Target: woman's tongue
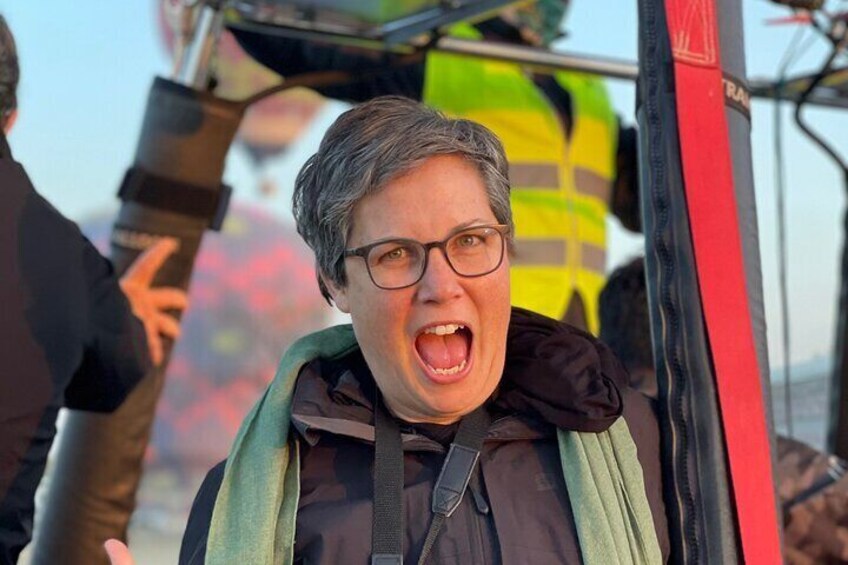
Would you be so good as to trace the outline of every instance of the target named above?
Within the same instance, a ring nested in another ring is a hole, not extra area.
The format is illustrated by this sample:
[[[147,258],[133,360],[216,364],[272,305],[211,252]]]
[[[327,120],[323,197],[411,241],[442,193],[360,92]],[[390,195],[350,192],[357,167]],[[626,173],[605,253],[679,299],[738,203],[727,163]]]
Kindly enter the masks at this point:
[[[441,336],[434,334],[421,334],[416,341],[416,348],[422,359],[430,366],[437,369],[448,369],[461,364],[468,357],[468,344],[466,336],[461,332]]]

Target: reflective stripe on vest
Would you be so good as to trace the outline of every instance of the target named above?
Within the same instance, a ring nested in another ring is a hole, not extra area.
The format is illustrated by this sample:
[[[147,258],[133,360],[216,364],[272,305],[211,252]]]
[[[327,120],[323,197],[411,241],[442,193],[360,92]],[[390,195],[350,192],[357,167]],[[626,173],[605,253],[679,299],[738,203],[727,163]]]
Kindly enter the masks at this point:
[[[597,299],[605,280],[606,236],[605,226],[612,179],[615,173],[615,152],[618,128],[602,80],[577,73],[556,73],[555,79],[570,94],[573,114],[571,144],[566,140],[561,121],[551,103],[517,64],[432,52],[428,56],[425,72],[424,101],[450,115],[480,122],[494,132],[503,142],[510,164],[511,200],[516,230],[516,251],[511,263],[512,303],[562,320],[574,291],[580,293],[587,310],[589,330],[598,331]],[[466,23],[451,28],[451,34],[459,37],[479,39],[480,33]]]

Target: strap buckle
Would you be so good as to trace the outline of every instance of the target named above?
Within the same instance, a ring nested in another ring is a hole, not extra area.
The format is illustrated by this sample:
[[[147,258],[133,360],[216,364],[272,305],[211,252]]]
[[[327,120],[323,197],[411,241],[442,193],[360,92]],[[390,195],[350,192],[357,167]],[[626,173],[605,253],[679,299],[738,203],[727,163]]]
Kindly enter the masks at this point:
[[[220,231],[227,211],[232,191],[231,187],[223,183],[217,187],[205,187],[153,174],[138,167],[128,169],[118,192],[119,198],[123,201],[135,202],[152,208],[206,220],[210,230]]]
[[[479,450],[472,449],[452,442],[435,486],[432,499],[432,510],[434,514],[439,514],[450,517],[459,505],[467,488],[479,456]]]

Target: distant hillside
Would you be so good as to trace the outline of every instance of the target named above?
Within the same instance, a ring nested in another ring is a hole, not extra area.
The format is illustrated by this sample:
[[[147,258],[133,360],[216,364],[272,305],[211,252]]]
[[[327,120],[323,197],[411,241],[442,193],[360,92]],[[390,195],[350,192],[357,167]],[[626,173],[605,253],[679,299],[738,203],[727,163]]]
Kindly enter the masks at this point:
[[[832,357],[828,355],[820,355],[791,365],[790,378],[792,382],[815,380],[827,377],[832,369]],[[771,382],[783,382],[785,372],[783,367],[772,367],[771,374]]]
[[[830,373],[832,365],[832,358],[828,356],[819,356],[792,365],[790,393],[791,394],[792,436],[818,449],[823,449],[825,444],[827,421],[830,408]],[[789,431],[786,420],[784,397],[785,391],[784,372],[782,367],[773,370],[771,392],[772,412],[777,432],[785,434]]]

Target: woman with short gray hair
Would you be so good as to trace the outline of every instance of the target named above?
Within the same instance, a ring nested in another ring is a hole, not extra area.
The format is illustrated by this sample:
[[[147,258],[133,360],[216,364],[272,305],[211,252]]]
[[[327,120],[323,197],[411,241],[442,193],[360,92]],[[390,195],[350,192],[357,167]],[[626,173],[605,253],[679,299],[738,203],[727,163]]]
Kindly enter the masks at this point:
[[[343,563],[347,564],[454,563],[661,563],[667,558],[668,544],[660,485],[657,428],[648,402],[626,387],[626,375],[606,347],[586,333],[530,312],[511,308],[508,244],[512,232],[506,165],[500,144],[488,130],[471,122],[451,119],[412,101],[384,97],[358,106],[339,117],[299,176],[293,203],[299,231],[316,253],[319,278],[326,296],[353,321],[303,338],[286,352],[274,381],[243,424],[227,460],[210,471],[195,500],[183,542],[179,563]],[[123,563],[116,546],[109,547],[114,563]]]
[[[357,111],[343,114],[327,131],[317,153],[308,159],[296,178],[292,207],[298,231],[315,253],[318,269],[335,284],[342,285],[346,282],[343,253],[349,230],[353,208],[359,200],[377,191],[391,179],[413,169],[426,159],[437,155],[458,154],[475,166],[483,181],[492,211],[499,223],[509,227],[507,239],[511,242],[513,227],[509,196],[508,164],[501,143],[488,129],[472,121],[448,119],[440,112],[407,98],[385,95],[359,107]],[[329,294],[319,277],[322,294],[329,299]],[[410,143],[411,138],[423,141]]]

